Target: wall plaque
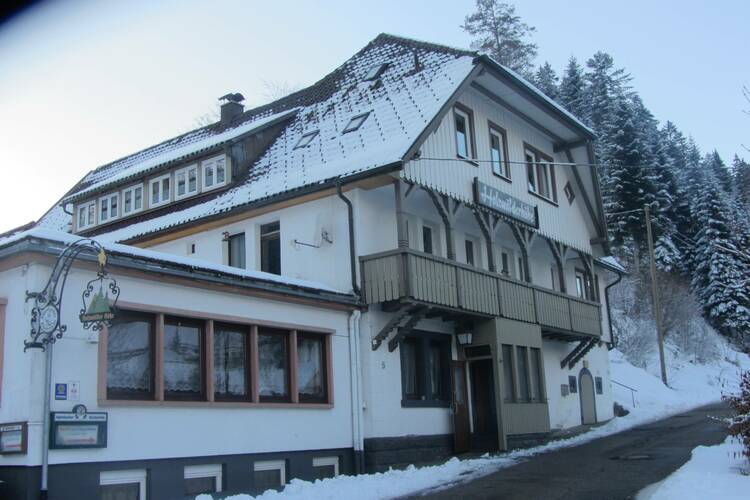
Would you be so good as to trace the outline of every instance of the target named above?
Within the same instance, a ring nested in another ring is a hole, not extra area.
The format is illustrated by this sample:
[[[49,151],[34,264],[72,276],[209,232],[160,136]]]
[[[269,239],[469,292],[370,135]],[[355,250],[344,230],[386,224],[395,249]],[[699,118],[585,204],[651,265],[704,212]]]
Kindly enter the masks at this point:
[[[106,412],[81,413],[69,412],[51,412],[51,419],[50,438],[49,449],[107,448],[107,426],[108,416]]]
[[[500,190],[481,182],[475,176],[474,183],[474,197],[475,203],[482,206],[503,214],[533,227],[539,228],[538,219],[537,207],[520,200]]]
[[[25,454],[27,450],[28,433],[27,422],[14,422],[8,423],[0,424],[0,454],[4,455],[9,454]]]

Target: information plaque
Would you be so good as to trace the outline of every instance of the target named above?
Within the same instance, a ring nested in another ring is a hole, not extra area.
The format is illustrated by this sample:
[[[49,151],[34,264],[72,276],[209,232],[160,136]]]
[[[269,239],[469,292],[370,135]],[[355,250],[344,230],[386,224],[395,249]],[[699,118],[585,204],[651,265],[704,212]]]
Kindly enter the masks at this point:
[[[25,454],[27,451],[27,445],[28,431],[27,422],[0,423],[0,455],[15,454]]]
[[[49,449],[70,449],[103,448],[107,447],[107,412],[98,412],[79,414],[72,412],[51,412],[51,419],[50,438]]]

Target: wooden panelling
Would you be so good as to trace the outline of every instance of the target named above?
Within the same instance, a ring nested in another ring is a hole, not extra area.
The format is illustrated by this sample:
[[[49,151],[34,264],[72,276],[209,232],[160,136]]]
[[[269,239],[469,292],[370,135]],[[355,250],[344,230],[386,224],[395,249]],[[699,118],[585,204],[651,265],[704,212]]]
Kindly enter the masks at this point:
[[[601,336],[600,305],[542,288],[440,257],[410,249],[400,249],[361,257],[364,299],[369,305],[402,299],[415,301],[486,317],[502,317],[524,322],[539,324],[552,330],[597,336]]]
[[[545,403],[513,403],[505,402],[501,405],[502,409],[502,420],[506,434],[510,435],[521,434],[528,434],[546,432],[550,430],[548,405]]]

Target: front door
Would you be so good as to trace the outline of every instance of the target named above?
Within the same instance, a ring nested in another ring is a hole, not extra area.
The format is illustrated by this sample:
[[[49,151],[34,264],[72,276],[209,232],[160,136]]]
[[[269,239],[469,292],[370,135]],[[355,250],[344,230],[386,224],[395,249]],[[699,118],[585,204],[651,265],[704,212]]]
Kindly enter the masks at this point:
[[[497,426],[494,381],[493,364],[491,359],[483,359],[470,362],[470,368],[474,422],[474,434],[480,439],[486,438],[490,442],[497,443]]]
[[[469,415],[467,397],[467,386],[465,372],[466,361],[452,361],[451,365],[452,381],[452,404],[454,431],[454,453],[463,453],[470,451],[470,438]]]
[[[596,423],[596,419],[595,396],[593,379],[590,372],[586,369],[581,371],[579,378],[579,389],[581,404],[581,410],[582,424],[592,424]]]

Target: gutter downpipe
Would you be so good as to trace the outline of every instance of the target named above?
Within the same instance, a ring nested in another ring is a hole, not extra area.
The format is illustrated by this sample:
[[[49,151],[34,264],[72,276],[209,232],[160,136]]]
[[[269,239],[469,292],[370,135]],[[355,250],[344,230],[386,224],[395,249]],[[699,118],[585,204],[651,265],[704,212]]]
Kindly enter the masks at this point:
[[[360,290],[357,283],[356,264],[356,258],[354,238],[353,206],[350,200],[342,193],[342,184],[337,182],[336,187],[338,197],[344,201],[347,206],[348,216],[349,249],[350,259],[350,268],[352,289],[355,295],[360,296]]]
[[[364,454],[364,440],[362,427],[363,413],[362,387],[360,357],[360,330],[361,310],[353,310],[350,315],[348,324],[349,336],[350,374],[351,396],[352,432],[354,471],[355,474],[360,474],[365,472]]]
[[[613,287],[620,283],[623,275],[617,272],[617,279],[613,282],[606,286],[604,292],[606,303],[608,325],[611,341],[608,345],[608,350],[611,350],[615,348],[617,344],[617,340],[615,336],[614,331],[612,327],[612,323],[611,310],[609,296],[609,290]]]
[[[50,422],[50,403],[51,391],[53,342],[46,345],[45,368],[45,385],[43,407],[43,424],[41,477],[40,500],[47,500],[48,496],[48,456],[49,452]]]

